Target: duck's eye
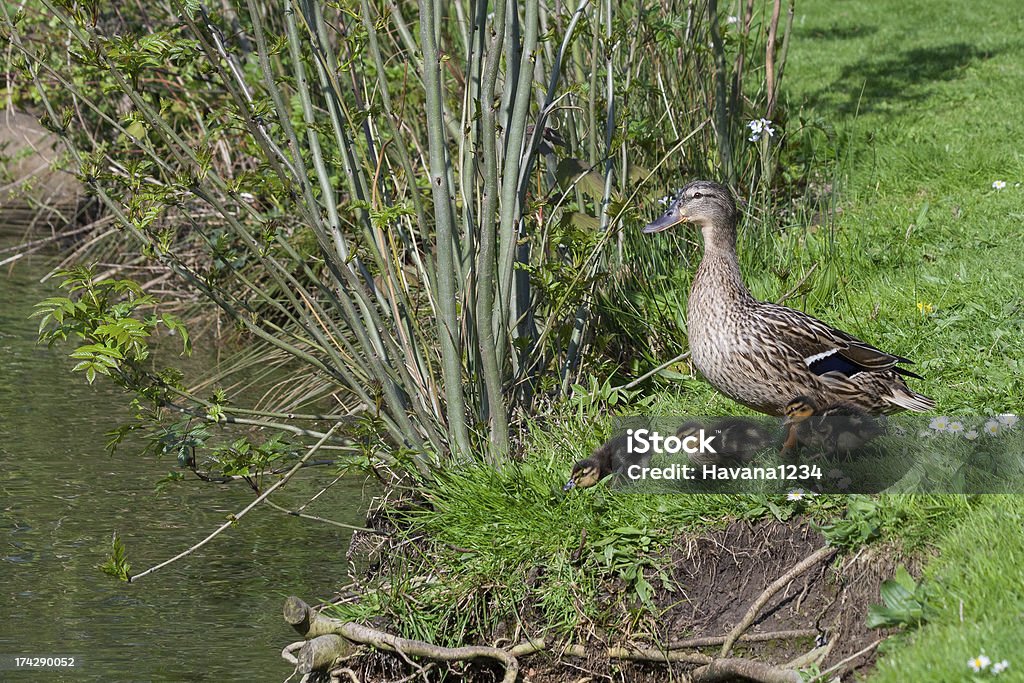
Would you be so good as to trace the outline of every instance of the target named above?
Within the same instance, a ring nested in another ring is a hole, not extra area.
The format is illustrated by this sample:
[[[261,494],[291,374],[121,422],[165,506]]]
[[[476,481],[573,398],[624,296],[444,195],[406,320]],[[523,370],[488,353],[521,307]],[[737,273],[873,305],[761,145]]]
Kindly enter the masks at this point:
[[[695,192],[692,196],[693,199],[699,199],[703,197],[703,194],[700,192]]]

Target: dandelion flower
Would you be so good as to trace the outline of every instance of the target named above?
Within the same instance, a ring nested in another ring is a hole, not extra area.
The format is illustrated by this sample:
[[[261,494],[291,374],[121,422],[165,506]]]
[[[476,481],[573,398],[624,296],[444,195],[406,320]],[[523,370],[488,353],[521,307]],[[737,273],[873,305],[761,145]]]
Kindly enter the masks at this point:
[[[989,658],[985,654],[981,654],[976,657],[968,661],[968,666],[975,672],[979,672],[988,667],[991,662]]]
[[[929,423],[929,428],[937,432],[946,432],[949,426],[949,418],[945,416],[940,416],[932,419]]]
[[[946,430],[949,433],[956,435],[960,434],[964,432],[964,426],[962,422],[957,421],[953,421],[947,425]]]
[[[917,303],[917,307],[919,311],[922,315],[929,315],[934,312],[934,308],[933,304],[927,302],[919,301]]]
[[[996,417],[1000,424],[1008,429],[1012,429],[1018,424],[1019,420],[1018,416],[1014,414],[1001,414]]]
[[[992,188],[998,191],[1004,189],[1006,186],[1006,182],[1002,180],[997,180],[992,183]]]
[[[801,489],[796,489],[791,491],[787,495],[787,501],[801,501],[805,496],[805,492]]]
[[[972,441],[978,439],[979,435],[979,431],[973,429],[963,432],[963,437],[968,440]]]
[[[995,420],[990,420],[985,423],[983,427],[983,431],[986,435],[991,436],[995,436],[999,434],[1001,427],[1000,423]]]
[[[997,675],[1006,670],[1009,666],[1009,662],[1005,659],[1001,661],[993,664],[991,670],[993,675]]]

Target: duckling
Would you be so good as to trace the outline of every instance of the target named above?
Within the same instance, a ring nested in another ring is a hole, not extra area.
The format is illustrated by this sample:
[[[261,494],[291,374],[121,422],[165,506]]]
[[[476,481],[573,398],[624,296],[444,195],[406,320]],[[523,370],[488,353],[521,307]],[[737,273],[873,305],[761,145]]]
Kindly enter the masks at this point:
[[[744,284],[736,251],[738,213],[729,189],[717,183],[699,179],[684,186],[663,216],[645,227],[643,233],[656,233],[683,222],[697,226],[703,234],[704,253],[692,283],[687,312],[691,357],[695,366],[714,388],[732,399],[768,415],[782,415],[787,402],[795,395],[808,396],[822,406],[847,402],[870,414],[887,414],[905,410],[925,412],[934,407],[935,401],[910,389],[903,377],[922,377],[903,367],[913,361],[877,348],[800,311],[754,298]]]
[[[839,455],[848,456],[884,431],[879,421],[857,405],[847,402],[838,402],[819,409],[815,401],[807,396],[797,396],[786,405],[784,426],[787,434],[782,450],[784,457],[802,445],[822,450],[826,455]]]
[[[574,465],[569,479],[563,487],[563,491],[568,491],[574,488],[588,488],[594,486],[606,477],[613,474],[624,475],[628,467],[635,464],[645,467],[651,457],[647,455],[630,454],[628,446],[629,442],[627,434],[621,434],[610,439],[595,449],[588,458],[579,461]]]
[[[750,462],[754,456],[772,443],[773,437],[769,429],[754,420],[738,417],[728,417],[715,420],[705,424],[694,421],[684,423],[677,429],[677,437],[681,439],[690,436],[697,436],[702,428],[706,435],[711,435],[712,446],[717,453],[694,453],[689,456],[690,462],[695,465],[713,464],[720,465],[744,465]]]

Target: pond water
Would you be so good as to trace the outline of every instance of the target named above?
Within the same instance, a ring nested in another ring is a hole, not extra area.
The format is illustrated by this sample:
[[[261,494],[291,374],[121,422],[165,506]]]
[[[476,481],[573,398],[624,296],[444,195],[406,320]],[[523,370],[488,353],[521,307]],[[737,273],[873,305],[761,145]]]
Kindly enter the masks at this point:
[[[349,533],[340,528],[304,521],[261,507],[186,559],[128,585],[97,569],[107,558],[113,532],[125,542],[134,575],[198,542],[254,498],[245,484],[217,485],[192,480],[157,488],[159,482],[177,463],[171,458],[139,457],[140,443],[125,443],[112,458],[104,451],[105,434],[127,419],[126,396],[102,377],[89,387],[81,375],[71,375],[67,348],[49,349],[35,342],[36,321],[28,319],[34,303],[55,293],[55,284],[38,282],[52,265],[48,258],[32,257],[0,271],[0,657],[75,655],[80,666],[66,671],[0,671],[0,680],[94,680],[115,681],[285,680],[292,670],[280,657],[282,647],[297,638],[280,616],[284,598],[293,593],[311,602],[329,595],[345,582]],[[359,526],[372,491],[359,479],[336,485],[309,512]],[[306,500],[329,473],[312,467],[290,484],[276,501],[286,507]],[[4,235],[0,227],[0,247],[15,243],[18,236]]]

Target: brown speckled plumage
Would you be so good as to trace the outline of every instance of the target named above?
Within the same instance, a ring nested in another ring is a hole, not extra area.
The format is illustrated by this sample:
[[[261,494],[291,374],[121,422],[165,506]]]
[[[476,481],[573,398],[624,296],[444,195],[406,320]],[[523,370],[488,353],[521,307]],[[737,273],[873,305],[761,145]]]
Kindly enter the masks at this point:
[[[795,396],[808,396],[820,406],[848,402],[869,413],[880,414],[909,410],[924,412],[934,407],[934,401],[908,388],[901,375],[917,376],[897,365],[911,361],[880,350],[797,310],[752,298],[743,281],[736,253],[736,208],[727,188],[709,181],[694,181],[683,188],[663,216],[646,227],[644,232],[657,232],[684,221],[700,227],[704,241],[704,255],[693,282],[688,303],[689,342],[694,365],[717,390],[756,411],[778,416]]]

